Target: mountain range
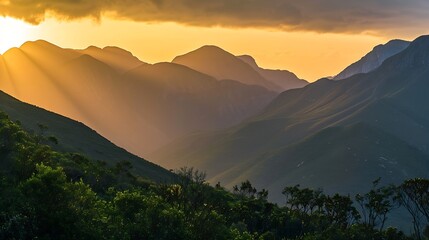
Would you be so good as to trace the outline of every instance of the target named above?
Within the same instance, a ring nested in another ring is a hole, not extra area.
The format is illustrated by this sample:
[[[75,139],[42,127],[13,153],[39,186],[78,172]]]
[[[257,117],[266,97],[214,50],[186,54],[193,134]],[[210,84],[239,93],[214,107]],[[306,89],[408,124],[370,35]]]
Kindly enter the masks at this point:
[[[315,188],[322,187],[328,192],[356,193],[365,191],[370,182],[379,177],[387,182],[398,183],[404,179],[418,176],[427,177],[429,156],[429,110],[427,106],[427,79],[429,75],[429,37],[423,36],[412,42],[397,40],[379,46],[337,76],[335,80],[323,79],[310,84],[287,70],[270,70],[259,67],[254,58],[248,55],[236,56],[216,46],[204,46],[189,53],[177,57],[170,63],[149,64],[141,61],[126,50],[115,47],[91,47],[82,50],[64,49],[44,41],[29,42],[0,56],[0,89],[22,101],[30,103],[68,117],[59,117],[35,107],[23,107],[23,103],[6,95],[2,96],[5,111],[13,118],[20,121],[28,128],[37,130],[37,123],[45,123],[62,144],[57,147],[86,154],[95,159],[104,159],[113,163],[119,158],[130,159],[142,173],[154,178],[156,174],[168,176],[169,172],[151,165],[138,165],[142,160],[117,147],[96,133],[98,132],[116,144],[167,168],[194,167],[207,172],[212,183],[220,182],[229,187],[249,178],[257,187],[270,189],[272,200],[279,201],[282,187],[296,183]],[[94,131],[67,118],[75,119],[91,127]],[[81,132],[89,142],[78,142]],[[144,169],[154,168],[152,176]]]
[[[226,62],[231,57],[235,63],[243,68],[247,78],[265,82],[270,89],[265,88],[263,84],[244,83],[238,75],[231,75],[219,78],[195,70],[174,61],[170,63],[146,64],[125,50],[114,47],[98,48],[93,46],[83,50],[64,49],[44,41],[26,42],[19,48],[12,48],[0,57],[0,89],[16,98],[82,122],[120,146],[141,156],[145,156],[161,146],[179,137],[198,131],[216,130],[234,125],[262,110],[281,90],[260,76],[258,72],[238,58],[219,48],[215,48],[220,62]],[[285,78],[286,83],[293,80]],[[213,49],[207,46],[201,49]],[[211,55],[205,57],[210,60]],[[211,64],[207,59],[206,64]],[[305,81],[297,80],[305,84]]]
[[[281,201],[281,189],[292,184],[300,184],[307,187],[322,188],[328,192],[356,193],[366,191],[368,184],[379,177],[386,183],[397,183],[405,179],[415,177],[429,177],[429,111],[428,100],[429,83],[429,36],[422,36],[414,41],[403,51],[387,59],[376,69],[367,73],[361,73],[339,81],[321,79],[302,88],[285,91],[276,98],[260,113],[245,120],[241,123],[223,130],[192,135],[178,140],[166,146],[153,155],[152,159],[164,166],[173,167],[188,165],[207,171],[213,183],[220,182],[230,188],[247,178],[257,186],[269,189],[274,200]]]

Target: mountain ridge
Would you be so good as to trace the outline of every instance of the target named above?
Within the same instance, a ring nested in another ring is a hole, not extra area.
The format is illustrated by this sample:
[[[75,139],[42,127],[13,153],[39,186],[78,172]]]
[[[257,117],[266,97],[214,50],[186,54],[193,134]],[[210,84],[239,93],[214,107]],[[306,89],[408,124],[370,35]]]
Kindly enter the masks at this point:
[[[1,56],[0,89],[25,102],[31,103],[85,123],[117,144],[141,156],[147,156],[150,152],[176,138],[194,131],[219,129],[239,122],[243,119],[256,113],[278,94],[264,88],[238,83],[218,81],[209,76],[181,65],[181,71],[176,71],[179,66],[172,63],[150,64],[142,62],[124,50],[113,48],[102,49],[93,47],[86,50],[63,49],[45,41],[36,41],[23,44],[23,49],[13,48]],[[171,86],[178,87],[179,82],[183,85],[177,89]],[[206,119],[203,121],[197,121],[193,119]],[[115,54],[111,55],[112,49]]]
[[[82,50],[78,50],[78,52],[89,55],[101,61],[106,63],[111,66],[116,70],[121,73],[131,70],[139,66],[147,64],[136,57],[130,52],[124,49],[118,47],[108,46],[103,48],[99,48],[94,46],[90,46]]]
[[[307,83],[300,80],[289,75],[285,78],[281,78],[288,72],[283,72],[280,77],[276,76],[276,77],[265,78],[261,75],[274,74],[269,70],[265,70],[258,67],[256,68],[239,57],[235,56],[232,54],[219,47],[211,45],[206,45],[188,53],[175,57],[172,62],[190,67],[191,68],[211,76],[219,80],[227,79],[239,81],[245,84],[261,86],[273,91],[280,92],[290,88],[301,87]]]
[[[332,79],[337,80],[345,79],[353,75],[361,73],[367,73],[377,68],[387,59],[394,55],[399,53],[405,49],[409,46],[410,42],[397,39],[395,39],[390,41],[385,44],[381,44],[376,46],[368,53],[366,55],[356,62],[347,67]]]
[[[237,57],[248,64],[253,68],[263,77],[269,81],[281,87],[283,91],[296,88],[300,88],[305,86],[309,83],[306,80],[300,79],[293,73],[287,70],[279,70],[281,69],[274,70],[270,69],[266,69],[259,67],[255,60],[252,56],[248,55],[242,55]]]
[[[332,153],[329,158],[322,159],[329,166],[336,167],[331,163],[347,159],[346,152],[335,152],[335,148],[324,148],[310,160],[307,151],[311,153],[318,144],[326,144],[323,138],[307,146],[305,151],[301,151],[289,160],[277,150],[296,144],[307,144],[299,141],[316,135],[325,129],[341,129],[335,135],[339,137],[343,135],[347,136],[344,142],[359,141],[345,131],[352,126],[366,126],[360,129],[367,132],[372,142],[377,143],[377,137],[384,140],[380,145],[392,138],[393,144],[380,149],[390,156],[401,156],[400,162],[405,165],[405,160],[428,164],[417,167],[409,173],[421,176],[421,168],[429,172],[429,144],[427,137],[429,133],[429,108],[425,103],[427,99],[429,72],[429,36],[422,36],[411,43],[409,47],[402,52],[387,59],[378,68],[371,72],[354,75],[349,78],[339,81],[323,79],[299,89],[295,89],[283,92],[270,103],[261,113],[225,130],[191,136],[174,142],[166,147],[159,150],[155,159],[167,166],[190,165],[206,171],[214,183],[224,178],[224,185],[231,186],[247,179],[259,186],[275,192],[280,192],[279,187],[297,183],[287,179],[277,185],[276,189],[271,188],[267,182],[274,181],[268,169],[278,169],[292,161],[316,161],[319,156]],[[377,149],[369,150],[371,146],[362,143],[360,153],[367,151],[373,157],[368,161],[378,161]],[[335,179],[336,186],[330,185],[327,191],[338,189],[365,190],[342,185],[342,179]],[[321,187],[324,179],[313,179],[311,187]],[[301,171],[310,173],[317,170],[303,165]],[[267,179],[264,183],[254,179],[261,174]],[[388,173],[380,170],[380,177],[389,179]],[[257,163],[262,161],[266,163],[263,171]],[[401,153],[409,152],[412,159],[407,159]],[[238,178],[240,170],[247,174]],[[357,135],[360,131],[352,131]],[[361,134],[360,139],[366,138]],[[380,133],[375,135],[370,132]],[[248,166],[259,166],[254,168]],[[234,173],[231,169],[236,169]]]

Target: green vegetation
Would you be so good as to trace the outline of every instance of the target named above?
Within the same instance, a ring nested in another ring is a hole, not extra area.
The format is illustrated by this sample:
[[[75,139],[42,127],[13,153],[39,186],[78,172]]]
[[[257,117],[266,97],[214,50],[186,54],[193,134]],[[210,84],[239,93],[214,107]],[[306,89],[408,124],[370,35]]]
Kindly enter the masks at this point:
[[[176,172],[177,178],[174,184],[160,184],[154,183],[133,174],[131,162],[123,161],[113,166],[108,165],[101,161],[93,161],[80,155],[55,151],[46,143],[56,142],[53,138],[28,133],[17,123],[11,121],[5,113],[0,114],[0,239],[234,239],[238,240],[257,239],[300,239],[304,240],[321,239],[420,239],[428,239],[429,205],[429,180],[415,179],[404,182],[401,186],[380,186],[376,180],[371,191],[353,198],[337,194],[329,196],[320,191],[295,186],[284,188],[283,192],[287,205],[281,206],[271,203],[267,199],[269,193],[265,190],[257,191],[248,180],[233,188],[232,192],[227,191],[218,184],[213,188],[205,182],[205,174],[191,168],[183,168]],[[409,211],[414,219],[415,236],[408,236],[393,228],[385,228],[385,222],[390,211],[398,207],[403,207]]]
[[[71,152],[86,156],[92,160],[105,162],[110,166],[114,166],[120,161],[124,159],[132,163],[133,167],[132,172],[140,176],[143,176],[152,180],[161,182],[170,181],[174,176],[171,172],[161,167],[134,155],[117,146],[93,130],[81,123],[26,103],[20,101],[0,91],[0,109],[8,115],[11,120],[18,122],[20,126],[29,132],[48,139],[44,143],[50,145],[53,150],[61,152]]]

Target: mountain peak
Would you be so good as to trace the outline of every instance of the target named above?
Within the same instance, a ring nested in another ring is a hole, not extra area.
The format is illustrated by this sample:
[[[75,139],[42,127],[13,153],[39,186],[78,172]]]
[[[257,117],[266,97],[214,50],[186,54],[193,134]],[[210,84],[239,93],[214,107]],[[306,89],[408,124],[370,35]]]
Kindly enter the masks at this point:
[[[28,41],[22,44],[19,48],[22,49],[37,47],[39,47],[49,49],[59,49],[60,47],[56,45],[45,40],[44,40],[38,39],[40,40],[32,41]]]
[[[387,45],[400,44],[407,44],[407,45],[411,42],[400,39],[393,39],[389,41],[385,44],[383,45]]]
[[[83,50],[85,51],[98,51],[102,50],[102,49],[96,46],[92,45],[90,46],[88,46],[88,47]]]
[[[246,63],[254,68],[258,68],[259,67],[256,61],[252,56],[248,55],[243,55],[239,56],[236,56],[240,59]]]
[[[223,49],[215,45],[203,45],[203,46],[195,50],[196,51],[200,50],[201,52],[201,50],[212,51],[217,51],[228,52]]]
[[[297,78],[295,74],[285,70],[272,70],[260,68],[253,57],[248,55],[236,56],[226,51],[219,47],[211,45],[206,45],[186,54],[176,57],[172,62],[183,65],[211,76],[219,80],[223,80],[227,79],[231,80],[235,80],[248,85],[258,85],[274,91],[279,92],[294,88],[298,88],[306,85],[307,82]]]
[[[429,45],[429,35],[425,35],[421,36],[417,38],[412,42],[411,43],[411,47],[422,46],[428,47]]]
[[[204,58],[217,58],[215,59],[229,58],[234,57],[234,55],[219,47],[214,45],[205,45],[201,47],[186,54],[175,57],[172,62],[176,62],[181,60],[181,59],[189,57],[194,58],[199,58],[197,59]]]
[[[429,64],[429,35],[425,35],[417,38],[412,42],[411,42],[409,46],[406,50],[395,56],[387,60],[383,63],[384,67],[398,70],[399,69],[407,68],[412,67],[412,68],[421,67],[427,67]]]
[[[219,47],[211,45],[207,45],[199,48],[186,54],[177,57],[171,62],[178,64],[183,65],[195,70],[214,77],[218,80],[223,80],[227,79],[231,80],[235,80],[248,85],[258,85],[273,90],[278,90],[279,87],[263,78],[254,68],[232,54]]]
[[[90,46],[83,50],[83,52],[103,53],[107,53],[111,54],[116,55],[127,57],[137,58],[129,51],[119,47],[113,46],[107,46],[103,48],[102,48],[95,46]]]
[[[384,61],[392,56],[397,54],[403,51],[409,46],[410,42],[402,40],[397,39],[389,41],[385,44],[381,44],[374,47],[372,51],[367,54],[358,61],[354,63],[346,68],[336,76],[335,75],[334,80],[338,80],[345,79],[354,75],[361,73],[367,73],[372,71],[381,66]]]
[[[124,49],[118,47],[110,46],[105,47],[102,49],[95,46],[91,46],[83,50],[79,50],[80,53],[89,55],[96,59],[105,63],[109,65],[119,72],[125,72],[137,67],[145,63],[141,61],[130,52]]]
[[[135,57],[131,52],[122,48],[114,46],[107,46],[103,48],[103,50],[116,54],[126,56],[131,56]]]

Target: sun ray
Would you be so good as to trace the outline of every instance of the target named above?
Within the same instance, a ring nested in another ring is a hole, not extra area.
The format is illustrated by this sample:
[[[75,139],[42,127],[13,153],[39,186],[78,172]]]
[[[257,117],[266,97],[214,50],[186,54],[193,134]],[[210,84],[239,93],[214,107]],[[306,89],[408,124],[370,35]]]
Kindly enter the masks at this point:
[[[13,18],[7,17],[0,17],[0,54],[2,54],[9,49],[13,47],[18,47],[26,41],[28,40],[28,34],[31,30],[32,26],[22,21]]]

